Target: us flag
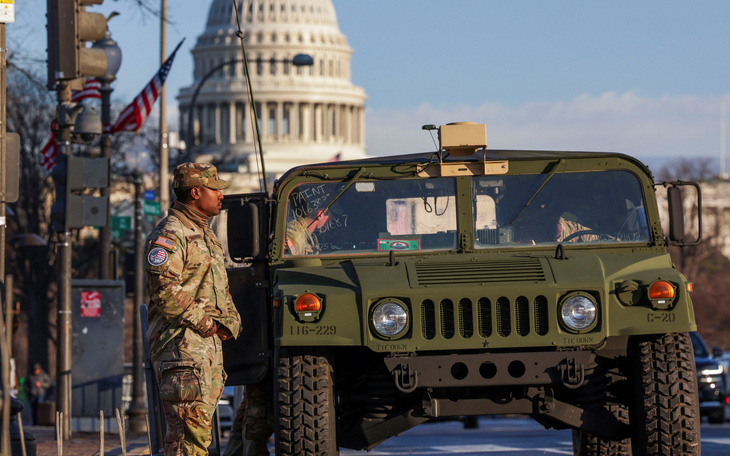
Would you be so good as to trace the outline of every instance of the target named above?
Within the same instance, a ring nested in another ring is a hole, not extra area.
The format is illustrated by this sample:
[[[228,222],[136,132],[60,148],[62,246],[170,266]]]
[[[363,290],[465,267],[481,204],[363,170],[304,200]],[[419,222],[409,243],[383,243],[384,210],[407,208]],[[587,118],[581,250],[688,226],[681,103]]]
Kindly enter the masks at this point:
[[[112,134],[122,131],[131,131],[138,132],[151,111],[152,107],[159,96],[160,92],[172,65],[176,53],[184,40],[177,45],[173,52],[163,64],[156,74],[135,100],[124,109],[117,120],[112,126],[110,130]]]
[[[50,172],[55,166],[57,161],[58,151],[58,145],[54,133],[49,140],[42,150],[41,166],[45,169]]]
[[[94,78],[87,78],[84,85],[82,90],[76,91],[73,92],[71,101],[75,103],[81,102],[82,100],[89,99],[101,99],[101,92],[100,94],[101,83]]]
[[[56,126],[54,121],[51,128],[51,136],[49,140],[43,148],[41,152],[41,166],[45,169],[50,172],[55,166],[57,161],[58,151],[58,144],[55,137],[55,132]]]

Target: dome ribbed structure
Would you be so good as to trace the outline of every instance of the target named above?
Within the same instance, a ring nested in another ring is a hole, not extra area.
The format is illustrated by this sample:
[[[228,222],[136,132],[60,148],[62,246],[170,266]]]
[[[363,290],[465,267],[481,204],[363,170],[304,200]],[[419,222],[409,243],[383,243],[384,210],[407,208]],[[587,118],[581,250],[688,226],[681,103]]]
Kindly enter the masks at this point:
[[[352,84],[350,69],[352,51],[338,25],[335,9],[330,0],[238,0],[238,11],[244,35],[250,74],[260,125],[267,172],[270,178],[300,164],[340,159],[360,158],[365,156],[364,89]],[[193,84],[179,92],[181,135],[193,152],[208,155],[221,169],[250,175],[255,179],[257,158],[254,149],[255,132],[251,117],[236,16],[232,0],[214,0],[211,5],[206,27],[192,51],[194,62]],[[289,62],[296,54],[309,54],[315,62],[312,67],[296,67]],[[193,131],[188,131],[190,106],[195,93],[198,89],[192,116]],[[227,62],[232,62],[215,71],[210,71]]]

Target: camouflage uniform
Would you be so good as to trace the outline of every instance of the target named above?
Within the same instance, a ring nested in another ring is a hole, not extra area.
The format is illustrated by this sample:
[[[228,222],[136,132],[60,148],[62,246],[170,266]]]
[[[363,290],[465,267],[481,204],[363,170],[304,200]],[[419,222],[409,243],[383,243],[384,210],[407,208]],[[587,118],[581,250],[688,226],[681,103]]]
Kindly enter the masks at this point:
[[[271,380],[265,380],[261,383],[246,385],[245,389],[244,398],[239,407],[233,422],[231,432],[224,456],[269,456],[267,445],[270,437],[274,430],[274,421],[272,405],[273,401],[271,386]]]
[[[166,218],[160,222],[149,236],[146,243],[147,260],[146,268],[150,297],[148,338],[166,420],[165,455],[207,455],[211,439],[212,417],[221,394],[226,377],[222,364],[221,337],[237,336],[240,329],[240,317],[229,294],[223,247],[207,224],[208,217],[190,205],[176,201]],[[173,188],[181,188],[202,185],[215,190],[227,187],[228,183],[218,179],[216,169],[210,165],[196,164],[182,164],[174,170]]]
[[[592,231],[591,229],[579,223],[574,215],[570,213],[563,213],[559,219],[557,226],[556,241],[561,242],[571,235],[583,231]],[[599,236],[592,234],[586,234],[572,239],[567,242],[590,241],[595,241],[599,239]]]

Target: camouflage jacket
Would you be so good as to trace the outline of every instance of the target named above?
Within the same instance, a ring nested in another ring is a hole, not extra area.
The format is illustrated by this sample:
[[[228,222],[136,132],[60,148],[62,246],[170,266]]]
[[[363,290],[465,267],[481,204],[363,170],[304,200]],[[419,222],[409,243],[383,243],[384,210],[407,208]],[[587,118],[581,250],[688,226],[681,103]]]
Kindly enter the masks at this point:
[[[229,292],[227,276],[224,266],[224,252],[222,246],[209,226],[199,227],[182,212],[172,207],[167,218],[160,222],[148,237],[146,243],[146,270],[150,302],[148,316],[149,327],[147,335],[150,343],[151,356],[154,361],[166,345],[186,328],[191,328],[196,334],[203,334],[212,326],[212,320],[225,327],[236,337],[239,333],[241,322]]]

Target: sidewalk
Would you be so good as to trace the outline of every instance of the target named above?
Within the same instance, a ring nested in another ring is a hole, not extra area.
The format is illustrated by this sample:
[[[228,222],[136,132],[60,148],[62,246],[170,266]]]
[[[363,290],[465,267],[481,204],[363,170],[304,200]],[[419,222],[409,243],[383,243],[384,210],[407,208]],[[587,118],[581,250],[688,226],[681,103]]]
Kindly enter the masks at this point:
[[[78,456],[100,456],[100,433],[74,432],[69,441],[64,441],[62,447],[63,455]],[[36,456],[58,456],[58,446],[55,437],[55,428],[50,426],[31,426],[25,428],[26,436],[29,432],[36,438]],[[139,434],[135,435],[127,435],[126,450],[126,455],[132,456],[149,455],[150,453],[146,434]],[[120,456],[124,454],[121,446],[120,435],[108,433],[104,435],[104,456]]]

